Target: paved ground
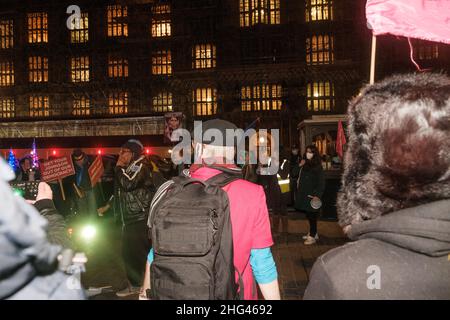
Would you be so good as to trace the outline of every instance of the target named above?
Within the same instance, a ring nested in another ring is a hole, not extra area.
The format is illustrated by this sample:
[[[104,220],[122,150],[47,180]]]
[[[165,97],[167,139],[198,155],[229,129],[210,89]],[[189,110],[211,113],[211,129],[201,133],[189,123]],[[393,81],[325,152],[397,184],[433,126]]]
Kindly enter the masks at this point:
[[[318,227],[320,239],[316,245],[304,246],[301,236],[308,232],[308,223],[299,213],[289,213],[289,234],[287,239],[280,239],[273,248],[273,252],[279,275],[280,287],[282,294],[282,299],[301,299],[308,282],[310,271],[317,257],[335,247],[342,245],[347,241],[337,223],[333,221],[319,221]],[[101,294],[92,297],[92,299],[118,299],[113,292],[126,285],[120,251],[120,230],[114,226],[110,220],[102,223],[102,231],[98,235],[97,240],[88,251],[88,257],[87,272],[81,277],[85,288],[94,287],[113,286],[110,290],[106,290]],[[129,299],[136,299],[136,296],[130,296]]]

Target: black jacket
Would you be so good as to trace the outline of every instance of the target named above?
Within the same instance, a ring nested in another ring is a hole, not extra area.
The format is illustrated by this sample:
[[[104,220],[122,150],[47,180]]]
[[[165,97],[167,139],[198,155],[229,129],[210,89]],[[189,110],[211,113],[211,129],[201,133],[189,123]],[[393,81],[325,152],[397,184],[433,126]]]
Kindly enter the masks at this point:
[[[140,158],[132,162],[127,168],[119,167],[115,167],[115,181],[114,204],[114,210],[116,217],[119,217],[123,225],[127,225],[141,221],[146,221],[152,198],[156,190],[153,182],[151,165],[144,155],[140,157]]]
[[[325,186],[325,181],[322,166],[318,165],[314,167],[310,167],[305,165],[301,169],[298,165],[297,168],[298,169],[293,172],[297,172],[297,176],[299,176],[299,184],[296,197],[295,206],[296,209],[303,212],[319,212],[321,209],[313,209],[310,204],[311,198],[308,196],[316,196],[321,199],[324,192]]]
[[[450,299],[450,200],[444,200],[402,210],[384,215],[374,220],[368,220],[352,227],[350,238],[356,241],[337,248],[326,253],[318,258],[311,273],[310,281],[305,293],[304,299]],[[379,290],[375,285],[379,274]]]
[[[47,233],[47,237],[50,243],[56,244],[61,246],[65,248],[70,248],[71,244],[70,240],[67,234],[65,221],[62,215],[59,214],[52,200],[44,199],[36,202],[34,206],[39,212],[48,222]]]

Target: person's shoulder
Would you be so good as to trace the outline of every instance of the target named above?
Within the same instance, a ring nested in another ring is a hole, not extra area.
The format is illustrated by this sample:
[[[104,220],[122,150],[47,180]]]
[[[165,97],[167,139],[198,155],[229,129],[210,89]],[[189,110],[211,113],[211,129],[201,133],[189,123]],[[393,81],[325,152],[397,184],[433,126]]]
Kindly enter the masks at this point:
[[[230,184],[231,187],[240,189],[240,191],[246,194],[250,193],[257,194],[261,192],[264,193],[264,192],[261,186],[255,183],[243,179],[239,179],[234,181]]]

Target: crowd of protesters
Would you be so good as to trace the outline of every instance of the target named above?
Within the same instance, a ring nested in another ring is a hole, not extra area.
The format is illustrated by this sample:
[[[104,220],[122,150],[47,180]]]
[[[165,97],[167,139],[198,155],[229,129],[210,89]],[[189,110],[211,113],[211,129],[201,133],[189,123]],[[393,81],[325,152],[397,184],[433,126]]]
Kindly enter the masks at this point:
[[[450,269],[448,263],[450,252],[450,225],[449,221],[450,191],[450,79],[444,75],[430,74],[417,74],[391,77],[374,85],[367,86],[350,104],[348,112],[348,146],[345,157],[342,184],[337,203],[339,223],[352,242],[327,252],[315,262],[304,299],[450,299]],[[181,221],[167,220],[162,224],[153,223],[151,212],[162,215],[171,213],[158,201],[177,195],[177,185],[203,184],[224,179],[219,186],[226,196],[226,206],[220,207],[228,214],[232,228],[232,267],[229,275],[243,299],[258,299],[256,283],[264,299],[280,299],[278,272],[271,250],[276,235],[289,233],[287,210],[276,174],[262,174],[265,165],[251,163],[252,153],[243,154],[246,161],[242,168],[229,163],[230,146],[224,141],[200,141],[193,139],[192,148],[200,151],[201,163],[192,165],[181,176],[163,184],[164,178],[156,183],[155,164],[145,156],[142,143],[134,138],[122,145],[114,171],[114,187],[111,198],[99,206],[87,172],[91,161],[81,149],[72,153],[76,173],[70,180],[77,209],[92,215],[102,215],[111,210],[122,224],[122,254],[129,286],[116,293],[121,297],[139,293],[140,300],[167,296],[175,298],[187,288],[192,289],[190,297],[200,297],[207,283],[184,281],[182,273],[173,275],[174,266],[163,267],[166,251],[178,257],[195,246],[187,245],[177,251],[169,248],[180,239],[190,242],[189,234],[163,236],[160,230],[168,230]],[[14,177],[0,158],[0,191],[2,199],[0,213],[0,298],[83,298],[82,294],[61,289],[61,295],[34,296],[37,286],[47,287],[50,282],[58,289],[64,276],[53,267],[61,248],[70,246],[63,232],[64,222],[58,218],[51,188],[42,182],[33,208],[13,195],[5,184]],[[301,155],[296,145],[292,149],[288,165],[292,205],[298,211],[304,213],[309,223],[309,233],[303,236],[305,245],[314,245],[319,239],[317,223],[325,187],[321,156],[314,145],[309,145]],[[39,180],[40,173],[31,167],[31,158],[23,158],[16,177],[22,181]],[[382,270],[381,290],[372,290],[367,284],[367,270],[371,265]],[[222,132],[237,127],[229,122],[217,119],[203,123],[204,130],[213,128]],[[1,272],[4,267],[18,269],[13,278]],[[30,237],[25,237],[16,231],[18,227],[30,230]],[[46,262],[36,266],[33,259],[41,259]],[[20,255],[19,251],[28,249],[31,255]],[[197,274],[195,270],[186,277],[195,279]],[[59,281],[47,278],[57,274]],[[221,296],[213,292],[208,298]],[[18,218],[13,221],[10,216],[14,213]],[[212,165],[210,159],[221,160]],[[217,230],[214,222],[213,237]],[[203,239],[200,233],[195,239]]]

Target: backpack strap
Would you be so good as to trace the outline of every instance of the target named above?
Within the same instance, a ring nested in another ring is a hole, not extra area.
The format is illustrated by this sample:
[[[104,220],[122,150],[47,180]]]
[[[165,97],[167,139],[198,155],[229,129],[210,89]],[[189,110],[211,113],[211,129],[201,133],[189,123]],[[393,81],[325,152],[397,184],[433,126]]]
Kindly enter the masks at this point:
[[[232,182],[243,178],[239,175],[230,175],[229,173],[223,172],[212,177],[205,181],[208,185],[212,185],[217,186],[222,188]]]

